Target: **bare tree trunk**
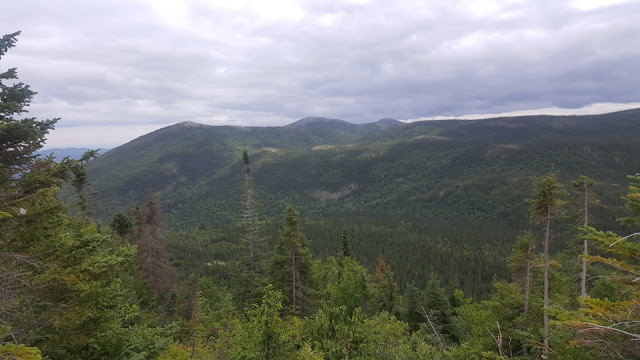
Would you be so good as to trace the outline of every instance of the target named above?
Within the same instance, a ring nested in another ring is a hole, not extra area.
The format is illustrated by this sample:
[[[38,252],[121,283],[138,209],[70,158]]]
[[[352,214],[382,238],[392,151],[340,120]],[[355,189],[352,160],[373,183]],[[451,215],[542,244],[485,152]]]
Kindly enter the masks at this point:
[[[529,245],[527,253],[526,274],[525,278],[524,291],[524,304],[523,313],[526,318],[529,309],[530,286],[531,268],[531,255],[533,243],[529,241]],[[523,346],[523,351],[525,355],[529,352],[526,346]],[[525,320],[524,331],[528,330],[527,329],[526,319]]]
[[[531,266],[531,261],[532,243],[530,243],[528,249],[527,253],[526,274],[524,287],[524,308],[523,310],[525,317],[528,313],[529,308],[530,288]]]
[[[434,325],[431,321],[426,311],[422,305],[421,308],[425,317],[427,320],[432,330],[436,336],[439,346],[441,352],[442,352],[444,348],[444,344],[441,338]]]
[[[498,337],[496,338],[491,331],[490,331],[487,326],[487,330],[492,337],[496,343],[498,350],[498,355],[501,357],[505,356],[502,348],[503,338],[499,323],[500,322],[496,321],[498,332]]]
[[[296,272],[295,249],[292,249],[292,301],[292,305],[293,313],[297,312],[296,311],[296,293],[297,295],[296,286]]]
[[[586,287],[587,265],[586,259],[583,258],[582,262],[581,285],[581,297],[586,298],[587,296]],[[586,228],[588,224],[588,189],[585,183],[584,192],[584,209],[583,207],[584,217],[583,226]],[[585,238],[583,246],[584,246],[583,255],[588,255],[588,242]]]
[[[550,204],[547,208],[547,217],[545,234],[544,253],[544,265],[543,269],[544,287],[544,310],[543,314],[544,340],[543,353],[545,356],[548,355],[549,350],[548,337],[548,316],[547,311],[549,296],[549,281],[548,277],[549,265],[549,245],[550,231],[551,209]]]

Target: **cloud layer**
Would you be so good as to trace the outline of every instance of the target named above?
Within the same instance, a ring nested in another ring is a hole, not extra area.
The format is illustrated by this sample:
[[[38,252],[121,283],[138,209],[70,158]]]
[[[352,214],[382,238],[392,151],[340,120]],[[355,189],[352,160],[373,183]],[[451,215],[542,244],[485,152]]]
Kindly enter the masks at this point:
[[[22,80],[38,92],[30,112],[39,117],[62,117],[58,131],[81,137],[84,132],[103,128],[105,140],[100,146],[115,145],[123,139],[106,140],[106,134],[149,129],[187,120],[211,124],[260,125],[281,125],[306,116],[324,116],[365,123],[384,117],[410,119],[506,112],[542,108],[579,108],[596,103],[640,103],[640,21],[640,1],[613,1],[602,7],[598,1],[519,0],[501,1],[290,1],[135,1],[113,0],[109,2],[26,0],[5,3],[0,18],[4,33],[22,30],[18,44],[0,63],[0,69],[17,66]]]

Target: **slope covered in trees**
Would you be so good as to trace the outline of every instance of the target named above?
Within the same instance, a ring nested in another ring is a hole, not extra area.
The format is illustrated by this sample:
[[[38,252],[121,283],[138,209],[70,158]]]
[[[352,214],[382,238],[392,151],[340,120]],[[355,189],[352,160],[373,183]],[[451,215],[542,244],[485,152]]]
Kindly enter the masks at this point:
[[[270,193],[255,173],[279,162],[263,157],[250,162],[250,151],[242,152],[240,168],[232,158],[219,177],[237,178],[236,186],[242,188],[237,222],[170,234],[163,221],[163,209],[154,193],[150,193],[145,204],[117,214],[106,227],[89,212],[87,164],[97,153],[89,150],[78,160],[65,158],[58,162],[34,155],[57,122],[22,117],[34,93],[24,84],[5,85],[6,80],[17,79],[15,68],[0,75],[0,358],[25,360],[54,359],[443,359],[632,359],[640,357],[640,290],[640,230],[640,176],[627,176],[623,197],[608,204],[624,209],[618,234],[603,226],[591,227],[589,215],[601,194],[613,194],[616,186],[604,182],[594,195],[595,182],[581,175],[571,183],[577,191],[572,199],[564,189],[569,185],[554,173],[541,173],[526,182],[521,201],[528,197],[529,215],[519,220],[522,225],[529,217],[539,231],[523,232],[511,222],[498,229],[490,222],[468,223],[463,213],[455,223],[431,221],[421,224],[398,220],[378,210],[354,216],[320,218],[318,211],[304,223],[293,205],[281,206],[286,199],[272,200],[291,190]],[[359,139],[386,150],[407,144],[393,140],[412,128],[405,126]],[[64,182],[70,183],[81,212],[72,217],[56,195]],[[304,157],[304,141],[320,141],[307,133],[296,132],[299,138],[279,161]],[[443,123],[431,140],[442,140],[468,123]],[[503,265],[510,269],[513,281],[485,277],[499,274],[500,251],[512,253]],[[15,43],[19,32],[0,37],[0,59]],[[320,140],[354,141],[353,134],[328,132]],[[493,287],[484,299],[470,298],[478,283]],[[261,210],[280,215],[277,220],[262,221]],[[565,217],[572,205],[581,211],[573,221]],[[600,217],[613,224],[612,212],[601,212]],[[223,211],[212,224],[228,222]],[[456,269],[465,269],[464,279],[456,279]],[[635,157],[622,150],[620,159]],[[594,178],[604,170],[591,168]],[[551,249],[559,240],[566,246]],[[420,268],[434,270],[428,276]],[[498,233],[500,240],[487,241]],[[301,204],[311,210],[314,203]]]
[[[589,174],[597,183],[594,189],[605,206],[591,208],[591,225],[619,229],[614,219],[623,213],[618,199],[625,194],[625,175],[640,170],[640,160],[635,154],[640,152],[640,110],[632,110],[604,115],[554,117],[550,116],[503,118],[469,121],[433,121],[413,123],[364,133],[350,130],[368,125],[355,125],[332,119],[309,119],[281,128],[219,127],[184,123],[162,129],[110,151],[89,164],[88,173],[97,196],[92,201],[94,211],[106,221],[115,213],[143,202],[148,189],[158,193],[170,226],[180,231],[205,230],[207,238],[225,247],[242,212],[240,185],[243,181],[242,151],[247,149],[252,158],[251,175],[260,204],[255,205],[268,223],[270,244],[274,245],[282,209],[290,202],[300,211],[303,223],[310,229],[311,248],[321,257],[329,256],[342,228],[349,230],[355,246],[363,248],[356,257],[372,270],[380,253],[396,264],[396,275],[402,288],[409,283],[424,287],[431,272],[447,278],[442,281],[447,286],[458,287],[478,299],[489,295],[492,277],[508,278],[506,262],[509,246],[521,229],[535,230],[528,220],[526,198],[531,185],[530,178],[554,169],[565,186],[582,174]],[[559,232],[560,238],[551,244],[551,251],[572,247],[572,236]],[[214,255],[224,261],[227,249]],[[186,238],[199,238],[199,234],[189,234]]]
[[[602,185],[601,199],[610,205],[623,195],[625,176],[640,170],[640,160],[634,155],[640,151],[640,145],[636,140],[640,134],[640,110],[632,110],[605,115],[558,117],[547,116],[491,119],[471,121],[431,121],[398,126],[363,136],[332,128],[262,128],[218,127],[182,123],[154,132],[113,150],[91,163],[88,170],[90,179],[97,193],[96,212],[108,219],[115,212],[142,201],[148,188],[159,193],[173,227],[178,228],[208,227],[213,224],[235,223],[240,207],[237,202],[242,150],[247,149],[254,159],[253,170],[257,190],[268,203],[293,203],[306,216],[384,215],[407,219],[470,221],[520,222],[526,215],[525,197],[529,178],[552,169],[557,170],[561,181],[568,181],[585,172]],[[277,217],[276,207],[267,207],[263,214],[272,219]],[[601,209],[594,209],[594,224],[604,221]],[[606,211],[619,214],[621,209],[614,206]]]

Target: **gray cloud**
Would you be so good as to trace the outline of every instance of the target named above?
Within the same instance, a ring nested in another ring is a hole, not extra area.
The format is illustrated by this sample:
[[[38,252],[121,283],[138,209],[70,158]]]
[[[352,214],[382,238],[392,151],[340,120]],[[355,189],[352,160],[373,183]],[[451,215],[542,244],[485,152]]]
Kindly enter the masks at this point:
[[[545,0],[475,1],[233,1],[111,1],[107,2],[24,0],[5,3],[0,19],[4,33],[22,30],[18,45],[0,63],[0,68],[17,66],[22,80],[39,92],[30,110],[37,117],[63,117],[58,128],[119,126],[124,131],[165,125],[186,120],[215,124],[281,125],[305,116],[327,116],[363,123],[385,117],[404,119],[511,111],[552,107],[578,108],[599,102],[626,103],[640,102],[640,36],[640,24],[637,20],[640,3],[631,1],[580,9],[571,2]]]

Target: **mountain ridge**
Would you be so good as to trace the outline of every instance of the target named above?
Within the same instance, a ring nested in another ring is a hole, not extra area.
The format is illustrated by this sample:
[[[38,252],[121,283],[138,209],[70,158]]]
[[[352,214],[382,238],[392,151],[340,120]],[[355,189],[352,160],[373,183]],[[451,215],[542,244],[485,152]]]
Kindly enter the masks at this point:
[[[605,194],[606,199],[619,199],[624,188],[626,174],[633,174],[640,169],[640,146],[636,140],[640,135],[640,111],[624,111],[605,115],[520,117],[479,120],[456,120],[422,121],[370,132],[347,132],[335,129],[282,127],[172,126],[158,130],[108,152],[89,164],[88,171],[93,188],[98,191],[95,211],[105,219],[114,214],[104,210],[121,211],[143,200],[146,190],[158,192],[173,225],[181,228],[235,222],[240,210],[238,191],[242,173],[241,152],[246,149],[250,154],[255,182],[269,217],[278,216],[283,203],[294,203],[304,215],[315,216],[354,214],[386,215],[412,218],[453,219],[464,221],[513,221],[527,217],[523,200],[528,195],[529,177],[556,170],[565,181],[582,173],[607,184],[616,183],[622,190]]]

